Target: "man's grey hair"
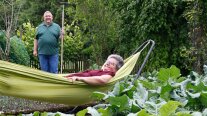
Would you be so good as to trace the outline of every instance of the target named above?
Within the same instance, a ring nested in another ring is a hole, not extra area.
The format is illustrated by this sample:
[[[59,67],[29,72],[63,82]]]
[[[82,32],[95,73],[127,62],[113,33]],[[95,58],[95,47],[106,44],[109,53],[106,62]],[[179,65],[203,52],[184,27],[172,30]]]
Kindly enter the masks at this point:
[[[48,13],[52,15],[52,17],[53,17],[52,13],[49,11],[45,11],[43,16],[44,16]]]
[[[109,58],[113,58],[118,61],[118,64],[116,66],[117,70],[121,68],[123,66],[124,62],[123,58],[119,55],[115,54],[112,54],[108,56],[107,61]]]

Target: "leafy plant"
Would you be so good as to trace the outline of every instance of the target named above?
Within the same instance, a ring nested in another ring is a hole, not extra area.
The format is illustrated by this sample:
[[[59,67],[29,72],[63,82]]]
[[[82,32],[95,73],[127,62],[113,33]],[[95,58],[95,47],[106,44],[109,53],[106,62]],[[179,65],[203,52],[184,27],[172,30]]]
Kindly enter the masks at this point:
[[[0,31],[0,59],[2,60],[6,60],[6,57],[4,51],[6,47],[6,37],[4,31]]]
[[[28,67],[30,60],[30,58],[26,49],[21,39],[20,39],[15,36],[11,38],[10,37],[11,44],[10,59],[10,61],[18,64],[27,65]]]
[[[20,37],[22,40],[25,46],[28,53],[29,53],[31,59],[33,56],[33,44],[35,36],[36,28],[29,22],[26,23],[23,23],[22,28],[21,30],[17,30],[17,34],[19,38]]]
[[[186,77],[184,77],[180,74],[180,70],[176,66],[172,66],[169,68],[161,68],[158,73],[156,70],[151,73],[145,73],[136,80],[135,81],[133,77],[137,75],[125,77],[126,79],[115,84],[113,90],[107,93],[94,92],[94,97],[100,100],[106,102],[101,102],[95,106],[83,110],[78,113],[80,116],[84,115],[88,113],[92,115],[95,114],[106,116],[110,115],[131,116],[180,116],[201,115],[206,114],[206,110],[207,104],[206,100],[207,96],[207,66],[204,66],[204,71],[205,71],[204,75],[200,75],[193,71]]]

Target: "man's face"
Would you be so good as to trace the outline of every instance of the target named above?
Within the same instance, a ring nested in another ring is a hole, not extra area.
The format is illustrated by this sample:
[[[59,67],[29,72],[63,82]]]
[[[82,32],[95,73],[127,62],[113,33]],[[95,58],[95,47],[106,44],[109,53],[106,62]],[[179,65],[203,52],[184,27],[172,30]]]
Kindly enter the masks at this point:
[[[50,24],[52,22],[53,18],[52,14],[48,12],[47,11],[44,15],[44,19],[45,23]]]

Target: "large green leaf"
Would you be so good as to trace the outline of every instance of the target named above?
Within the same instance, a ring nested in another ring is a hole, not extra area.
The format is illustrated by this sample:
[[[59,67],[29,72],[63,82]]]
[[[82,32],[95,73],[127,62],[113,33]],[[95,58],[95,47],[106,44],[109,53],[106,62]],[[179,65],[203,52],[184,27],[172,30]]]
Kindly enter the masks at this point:
[[[98,112],[102,113],[101,114],[101,116],[112,116],[111,112],[110,112],[107,107],[106,109],[101,108],[97,110],[99,111]]]
[[[106,98],[107,94],[100,92],[93,92],[92,97],[93,98],[99,100],[105,99],[104,98],[105,96]]]
[[[143,109],[137,113],[137,116],[152,116],[148,113],[146,113],[148,112],[144,109]]]
[[[139,105],[136,101],[137,100],[134,100],[131,107],[131,111],[132,113],[136,113],[137,112],[141,109]]]
[[[207,92],[201,92],[201,94],[200,99],[202,104],[206,107],[207,107]]]
[[[125,110],[129,110],[130,109],[129,100],[128,96],[124,95],[123,96],[117,97],[111,97],[108,99],[109,103],[113,106],[113,105],[118,107],[120,112]]]
[[[176,113],[176,116],[193,116],[189,113],[185,112],[180,112]]]
[[[158,85],[156,82],[151,82],[147,80],[139,80],[139,82],[143,84],[143,86],[147,88],[148,89],[156,89]]]
[[[203,84],[205,83],[201,82],[201,81],[202,80],[198,79],[199,83],[198,81],[195,86],[194,82],[193,84],[191,80],[191,83],[188,83],[186,87],[187,90],[190,90],[194,92],[194,93],[203,91],[207,91],[207,86]]]
[[[112,93],[114,95],[119,95],[120,93],[120,87],[121,89],[120,85],[121,86],[119,82],[117,82],[114,87]]]
[[[137,89],[138,90],[134,91],[133,100],[135,100],[138,104],[139,106],[143,107],[148,98],[148,90],[147,92],[146,88],[143,87],[141,83],[139,83],[137,87]]]
[[[168,102],[161,107],[159,111],[160,112],[160,116],[170,116],[174,114],[175,114],[175,112],[179,105],[183,105],[179,102],[175,101],[170,101]]]
[[[39,116],[40,114],[40,112],[39,111],[35,111],[33,114],[33,116]]]
[[[85,116],[88,111],[89,110],[85,109],[80,111],[75,115],[80,116]]]
[[[179,77],[180,77],[181,73],[180,75],[180,68],[179,70],[176,66],[172,65],[170,68],[166,68],[165,70],[165,68],[161,68],[158,74],[158,79],[163,82],[167,82],[169,78],[175,79]]]
[[[147,101],[146,101],[144,105],[144,109],[145,109],[151,114],[157,115],[160,113],[158,112],[161,107],[165,104],[166,104],[166,101],[162,99],[157,97],[158,96],[154,96],[152,97]]]
[[[97,110],[92,107],[88,107],[87,109],[89,114],[91,114],[93,116],[100,116],[100,114]]]
[[[166,100],[169,100],[170,98],[170,93],[173,89],[173,87],[168,84],[165,86],[161,87],[161,90],[160,97]]]

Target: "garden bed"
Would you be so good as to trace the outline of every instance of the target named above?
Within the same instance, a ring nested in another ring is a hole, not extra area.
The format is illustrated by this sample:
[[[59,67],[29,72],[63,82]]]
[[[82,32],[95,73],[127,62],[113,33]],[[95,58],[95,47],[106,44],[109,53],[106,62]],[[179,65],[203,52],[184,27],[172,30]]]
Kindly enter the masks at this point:
[[[32,100],[28,100],[19,98],[4,96],[0,96],[0,114],[21,114],[19,113],[27,114],[32,113],[36,111],[42,112],[46,111],[47,112],[57,112],[57,111],[70,114],[73,114],[87,107],[88,107],[88,105],[78,106],[70,106],[62,104],[57,104],[45,102],[36,101]]]

